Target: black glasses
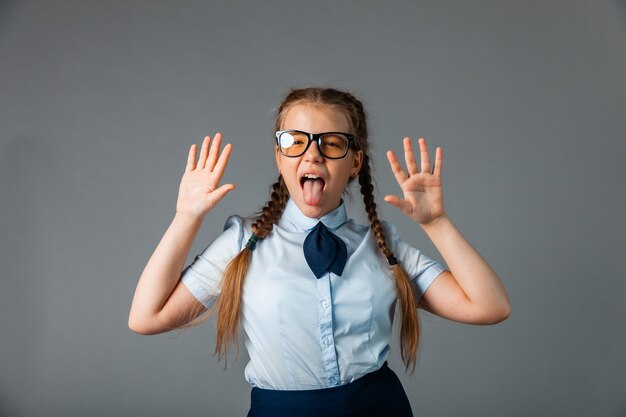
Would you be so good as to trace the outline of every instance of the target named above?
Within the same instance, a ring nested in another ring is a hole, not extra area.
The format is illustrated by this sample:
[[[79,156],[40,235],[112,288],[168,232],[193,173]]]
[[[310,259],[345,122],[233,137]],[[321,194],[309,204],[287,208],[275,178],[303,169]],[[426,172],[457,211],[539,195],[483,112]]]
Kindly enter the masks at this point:
[[[309,147],[312,141],[317,141],[319,151],[325,157],[331,159],[339,159],[345,157],[351,144],[356,148],[357,145],[353,135],[340,132],[325,132],[315,134],[297,130],[282,130],[275,133],[277,145],[282,155],[289,157],[297,157],[303,155]]]

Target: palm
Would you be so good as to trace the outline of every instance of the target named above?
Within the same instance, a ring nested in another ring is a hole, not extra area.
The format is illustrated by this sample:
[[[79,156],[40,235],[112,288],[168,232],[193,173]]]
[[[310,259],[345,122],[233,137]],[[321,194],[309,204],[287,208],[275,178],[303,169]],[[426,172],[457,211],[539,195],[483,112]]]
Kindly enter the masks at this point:
[[[196,152],[196,144],[192,145],[189,152],[186,167],[180,185],[176,212],[194,217],[202,217],[209,211],[230,191],[235,188],[233,184],[218,185],[224,173],[232,147],[229,143],[220,154],[221,134],[217,132],[209,149],[210,137],[206,137],[203,143],[197,163],[195,158]]]
[[[404,213],[419,224],[427,224],[444,215],[443,199],[441,175],[442,171],[442,148],[437,149],[435,162],[432,172],[430,168],[430,162],[425,139],[420,139],[420,157],[422,169],[418,168],[414,155],[411,143],[409,138],[405,138],[403,143],[407,170],[403,170],[395,155],[392,151],[388,151],[387,156],[394,175],[403,192],[403,198],[393,195],[385,195],[385,200],[397,207]]]

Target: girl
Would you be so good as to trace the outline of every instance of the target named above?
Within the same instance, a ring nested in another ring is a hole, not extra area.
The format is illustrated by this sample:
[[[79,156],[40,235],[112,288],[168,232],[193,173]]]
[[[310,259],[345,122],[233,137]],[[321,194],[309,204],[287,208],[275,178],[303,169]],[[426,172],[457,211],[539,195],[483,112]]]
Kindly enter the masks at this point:
[[[414,369],[419,340],[418,308],[461,323],[495,324],[509,317],[511,307],[503,285],[491,267],[457,230],[444,210],[441,184],[443,149],[437,148],[432,169],[425,139],[419,139],[420,166],[416,162],[410,138],[404,138],[405,171],[392,151],[386,153],[392,170],[403,192],[403,197],[388,195],[384,198],[421,226],[447,263],[448,269],[403,242],[393,226],[378,219],[373,193],[368,151],[368,129],[363,105],[351,94],[333,89],[308,88],[290,91],[279,107],[276,122],[276,162],[279,174],[269,200],[257,218],[228,217],[224,231],[183,271],[183,265],[203,218],[235,185],[219,185],[232,149],[229,143],[220,152],[221,134],[205,138],[196,163],[196,144],[191,146],[180,187],[174,219],[145,268],[138,283],[129,318],[129,327],[140,334],[154,334],[178,328],[217,312],[217,355],[224,358],[231,342],[237,344],[237,329],[241,322],[250,359],[245,371],[246,380],[252,385],[250,416],[412,416],[409,401],[395,373],[387,366],[395,307],[399,304],[400,348],[405,367]],[[365,227],[348,218],[342,197],[348,185],[357,178],[370,224]]]

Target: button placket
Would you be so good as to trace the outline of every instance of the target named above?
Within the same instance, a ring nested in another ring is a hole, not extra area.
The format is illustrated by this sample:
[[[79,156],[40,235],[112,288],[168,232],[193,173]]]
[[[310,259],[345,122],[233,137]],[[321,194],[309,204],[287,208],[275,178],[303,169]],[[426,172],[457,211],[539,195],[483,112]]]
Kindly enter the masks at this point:
[[[320,345],[322,353],[322,361],[327,381],[330,386],[336,386],[339,381],[339,374],[333,332],[333,327],[331,301],[330,273],[326,274],[328,275],[317,279],[317,285],[319,305],[318,309],[320,332]]]

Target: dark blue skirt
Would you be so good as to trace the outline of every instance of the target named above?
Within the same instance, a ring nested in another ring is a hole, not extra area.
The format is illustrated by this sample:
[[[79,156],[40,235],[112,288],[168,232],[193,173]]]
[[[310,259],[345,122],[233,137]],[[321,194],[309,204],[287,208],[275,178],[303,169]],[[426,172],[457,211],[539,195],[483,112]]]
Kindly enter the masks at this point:
[[[357,417],[413,417],[409,401],[398,377],[388,366],[386,361],[379,370],[366,375],[346,385],[330,388],[310,390],[270,390],[253,387],[251,393],[251,407],[247,417]]]

